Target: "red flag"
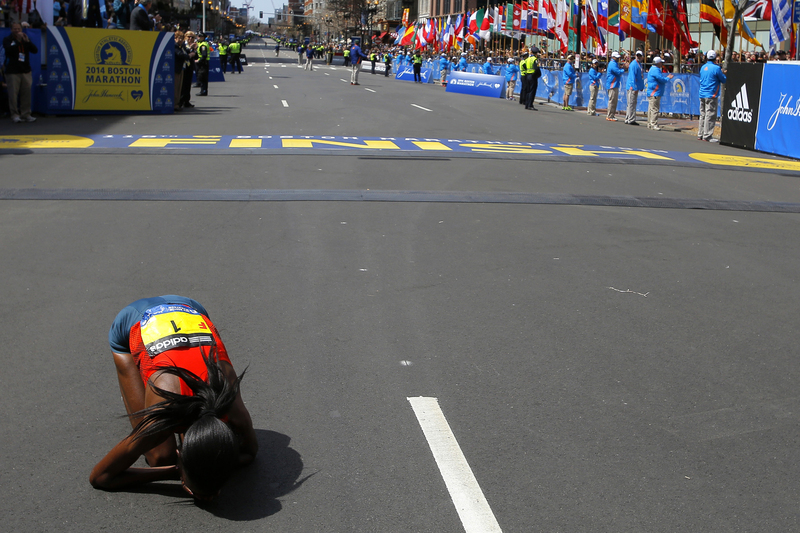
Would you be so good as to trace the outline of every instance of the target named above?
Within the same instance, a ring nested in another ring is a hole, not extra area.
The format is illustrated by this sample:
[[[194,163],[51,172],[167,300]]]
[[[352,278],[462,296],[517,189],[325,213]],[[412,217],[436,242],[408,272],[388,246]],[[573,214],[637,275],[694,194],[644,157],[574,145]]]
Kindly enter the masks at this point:
[[[520,31],[521,25],[521,9],[522,9],[520,4],[514,4],[513,15],[513,31]]]

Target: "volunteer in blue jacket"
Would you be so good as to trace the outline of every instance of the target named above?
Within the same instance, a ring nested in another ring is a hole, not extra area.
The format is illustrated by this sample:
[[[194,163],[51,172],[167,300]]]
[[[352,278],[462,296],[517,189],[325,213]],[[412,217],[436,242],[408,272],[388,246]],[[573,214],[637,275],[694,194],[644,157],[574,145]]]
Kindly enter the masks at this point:
[[[450,61],[447,58],[445,54],[442,54],[439,60],[439,66],[440,78],[442,87],[446,87],[447,83],[447,73],[451,65]]]
[[[661,129],[658,125],[658,117],[660,110],[660,102],[665,90],[666,84],[669,79],[673,78],[672,74],[667,75],[663,73],[661,69],[663,62],[662,57],[655,57],[653,60],[653,65],[648,72],[647,83],[648,105],[648,128],[658,131]]]
[[[482,73],[485,74],[490,75],[494,75],[494,72],[492,64],[492,59],[490,55],[482,66]]]
[[[634,125],[638,126],[636,119],[636,113],[638,101],[638,96],[639,92],[644,90],[644,81],[643,70],[640,63],[643,59],[643,51],[637,50],[633,61],[629,64],[627,82],[627,111],[625,120],[625,124]]]
[[[569,104],[569,100],[572,93],[577,75],[576,71],[572,63],[576,57],[572,54],[569,54],[562,73],[563,91],[563,103],[562,110],[572,111],[573,109]]]
[[[460,59],[456,68],[456,70],[464,72],[468,71],[467,70],[467,64],[466,53],[462,52],[461,55]]]
[[[588,74],[590,81],[589,87],[590,89],[590,96],[587,108],[587,114],[591,116],[597,116],[596,110],[596,106],[600,85],[601,74],[597,59],[593,59],[591,63],[591,67]]]
[[[611,121],[618,121],[615,117],[622,75],[624,71],[620,66],[618,61],[620,57],[619,52],[612,52],[612,58],[607,67],[606,84],[606,88],[608,95],[608,108],[606,120]]]
[[[718,98],[720,94],[721,84],[726,83],[727,79],[725,72],[717,63],[717,56],[716,51],[712,50],[706,53],[707,62],[700,70],[700,87],[699,91],[700,105],[700,120],[698,130],[698,140],[710,142],[714,142],[713,136],[717,115]]]
[[[520,74],[520,68],[515,63],[514,58],[508,58],[505,73],[505,77],[507,85],[506,94],[507,101],[508,100],[514,101],[514,89]]]

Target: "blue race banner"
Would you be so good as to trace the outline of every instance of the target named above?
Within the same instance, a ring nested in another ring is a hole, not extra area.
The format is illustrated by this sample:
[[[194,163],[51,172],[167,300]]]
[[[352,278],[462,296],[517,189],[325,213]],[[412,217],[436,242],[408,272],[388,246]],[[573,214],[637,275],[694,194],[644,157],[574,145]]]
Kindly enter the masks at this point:
[[[396,80],[407,81],[414,81],[413,66],[409,65],[405,65],[398,68],[395,78]],[[421,67],[421,77],[423,83],[429,83],[433,78],[433,73],[431,68]]]
[[[447,85],[446,92],[450,92],[499,98],[504,95],[505,78],[501,76],[481,74],[468,72],[452,72],[447,79]]]
[[[756,132],[755,149],[762,151],[800,159],[800,142],[798,142],[798,132],[800,132],[800,63],[770,62],[764,65],[758,114],[758,123]]]
[[[47,92],[48,112],[56,114],[77,113],[174,113],[174,34],[166,32],[150,32],[64,27],[48,27],[47,63],[48,67]]]

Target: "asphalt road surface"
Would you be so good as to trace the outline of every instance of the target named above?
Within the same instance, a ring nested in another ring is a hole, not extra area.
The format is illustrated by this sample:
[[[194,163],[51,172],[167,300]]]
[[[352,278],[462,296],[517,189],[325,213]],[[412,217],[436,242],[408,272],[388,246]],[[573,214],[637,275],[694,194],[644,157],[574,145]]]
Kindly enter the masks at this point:
[[[690,135],[632,127],[545,105],[530,113],[514,102],[447,93],[441,86],[412,84],[363,72],[356,87],[340,65],[299,69],[295,55],[252,43],[246,50],[250,66],[193,100],[198,107],[167,116],[42,117],[33,125],[0,124],[0,239],[2,371],[0,375],[0,513],[3,531],[566,532],[798,531],[800,408],[797,342],[800,164],[696,140]],[[128,430],[106,336],[116,312],[137,298],[170,293],[193,297],[204,304],[219,327],[237,370],[249,369],[241,387],[262,448],[255,464],[236,473],[213,506],[197,507],[171,482],[117,493],[94,490],[87,481],[92,467]]]

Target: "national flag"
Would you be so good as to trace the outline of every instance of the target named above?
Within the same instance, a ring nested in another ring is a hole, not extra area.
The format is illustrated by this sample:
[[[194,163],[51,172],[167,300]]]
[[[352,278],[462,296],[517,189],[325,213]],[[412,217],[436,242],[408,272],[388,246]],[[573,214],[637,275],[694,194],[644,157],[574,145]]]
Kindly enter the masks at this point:
[[[513,20],[514,4],[508,3],[505,10],[505,21],[506,19],[505,30],[508,31],[513,30]]]
[[[556,24],[554,30],[556,38],[561,44],[561,53],[567,53],[568,49],[568,44],[569,38],[568,34],[569,16],[569,8],[566,3],[566,0],[558,0],[556,11]]]
[[[410,45],[414,43],[414,36],[416,28],[415,29],[415,24],[411,24],[405,28],[405,30],[401,38],[400,45],[405,46]]]
[[[538,21],[537,26],[540,34],[547,32],[549,26],[549,22],[551,18],[550,14],[549,14],[552,7],[550,0],[539,0]]]
[[[737,26],[740,36],[756,46],[763,48],[762,44],[757,40],[747,25],[743,18],[740,18]],[[735,12],[735,8],[730,0],[723,0],[724,4],[724,14],[726,19],[733,19]]]
[[[513,11],[512,29],[516,32],[520,31],[521,19],[521,4],[514,4]]]
[[[403,38],[406,28],[401,25],[397,27],[396,31],[397,37],[395,41],[394,42],[395,45],[399,45],[401,42]]]
[[[527,21],[528,33],[535,33],[538,29],[538,9],[534,0],[528,3]]]
[[[756,0],[753,4],[745,8],[742,14],[743,17],[757,18],[763,20],[771,20],[772,10],[772,0]]]
[[[779,43],[791,38],[792,34],[792,3],[788,0],[772,0],[772,10],[770,30],[770,50],[774,51]]]
[[[643,41],[647,39],[646,19],[647,15],[647,0],[623,0],[621,3],[621,12],[620,30],[634,38]]]
[[[459,49],[462,48],[464,36],[464,17],[461,13],[456,20],[454,30],[454,46]]]
[[[478,11],[473,11],[469,17],[469,22],[468,27],[470,35],[475,34],[479,28],[477,19],[477,15]],[[483,10],[480,10],[482,17]]]
[[[727,46],[728,37],[727,32],[727,26],[722,18],[722,16],[716,5],[715,0],[701,0],[700,7],[700,19],[701,19],[711,22],[714,28],[717,38],[719,38],[723,46]]]
[[[491,29],[493,20],[492,17],[492,9],[490,8],[484,12],[479,32],[481,39],[486,40],[491,39]]]
[[[528,27],[527,22],[528,2],[524,0],[521,4],[520,30],[527,32]]]
[[[586,21],[582,28],[582,36],[584,32],[588,36],[594,38],[597,42],[597,53],[600,55],[606,55],[606,41],[601,31],[599,31],[597,18],[593,10],[590,2],[587,2],[585,8],[585,13],[584,20]],[[584,38],[583,42],[586,46],[586,41]]]

